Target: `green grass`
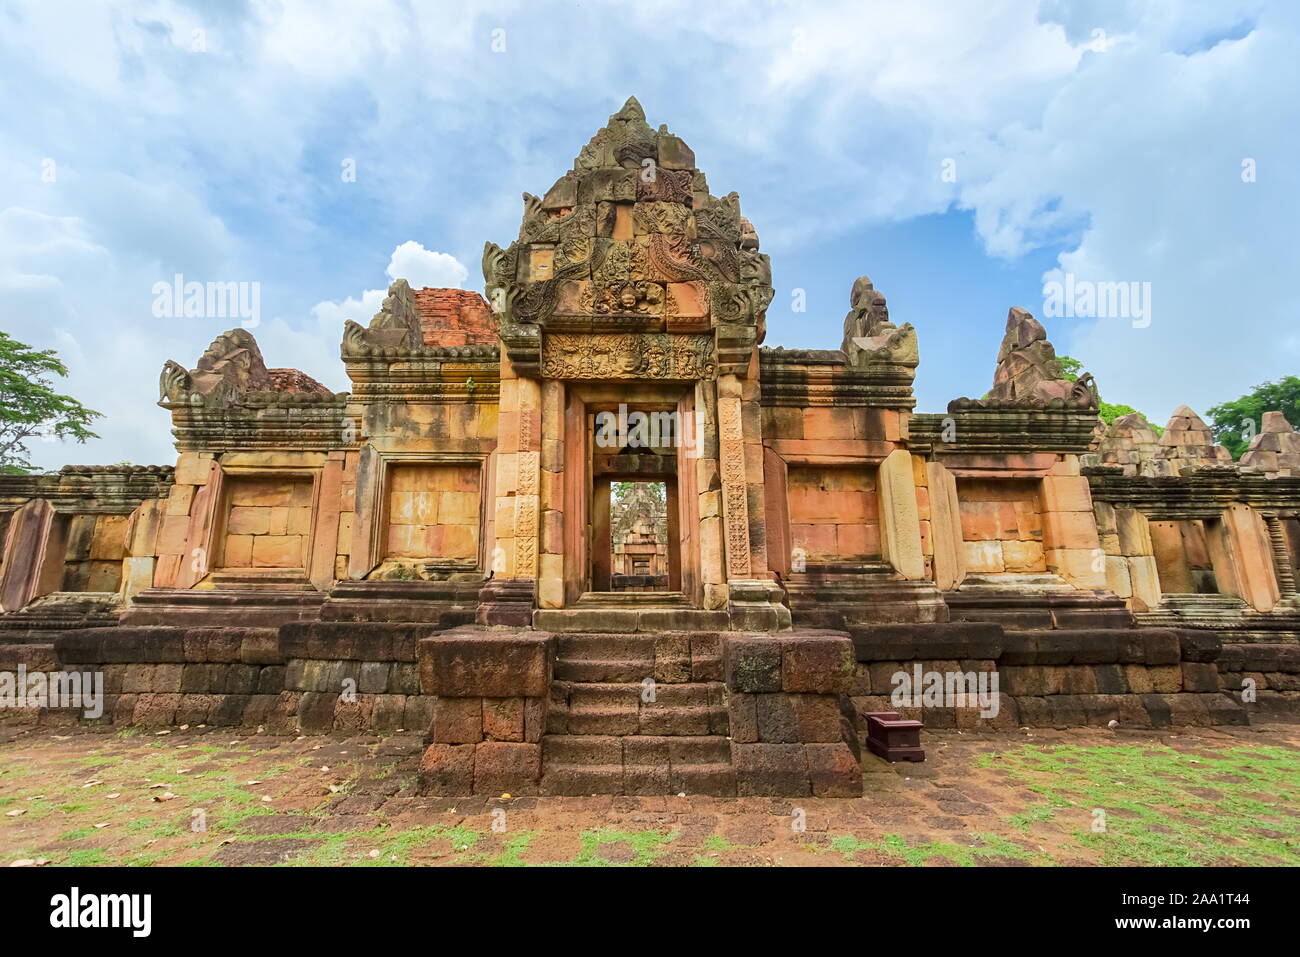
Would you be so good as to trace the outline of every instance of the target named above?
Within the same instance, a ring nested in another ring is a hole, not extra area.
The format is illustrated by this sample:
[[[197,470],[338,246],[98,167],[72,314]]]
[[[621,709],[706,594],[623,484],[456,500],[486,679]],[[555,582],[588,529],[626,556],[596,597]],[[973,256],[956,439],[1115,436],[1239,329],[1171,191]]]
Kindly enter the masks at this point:
[[[1187,754],[1159,744],[1096,747],[1027,745],[1005,752],[980,755],[976,766],[1005,769],[1011,782],[1034,792],[1043,803],[1010,819],[1010,823],[1025,834],[1038,823],[1052,823],[1068,832],[1079,847],[1097,852],[1101,864],[1174,866],[1300,864],[1300,821],[1278,810],[1300,806],[1300,758],[1294,750],[1269,746],[1225,746],[1210,752]],[[1104,811],[1104,831],[1093,831],[1094,808]]]
[[[933,862],[936,858],[948,864],[966,867],[987,863],[993,858],[1007,858],[1038,865],[1049,865],[1054,863],[1048,855],[1032,852],[1010,840],[994,834],[974,834],[970,845],[936,841],[911,843],[897,834],[889,834],[878,840],[861,840],[850,835],[835,836],[830,843],[830,850],[841,853],[846,861],[853,861],[857,852],[866,851],[878,853],[898,864],[917,866]]]

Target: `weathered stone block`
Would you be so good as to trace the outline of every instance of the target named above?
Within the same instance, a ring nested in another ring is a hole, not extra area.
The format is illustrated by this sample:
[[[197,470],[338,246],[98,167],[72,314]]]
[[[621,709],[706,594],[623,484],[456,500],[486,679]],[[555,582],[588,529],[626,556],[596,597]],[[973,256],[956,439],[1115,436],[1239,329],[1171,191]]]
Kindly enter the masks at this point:
[[[854,655],[853,644],[846,634],[829,634],[825,635],[799,635],[782,638],[781,688],[787,692],[848,693],[851,687],[854,670]]]
[[[514,795],[530,795],[538,793],[538,784],[541,773],[541,746],[537,744],[488,741],[475,745],[473,776],[475,793],[486,794],[510,793]]]
[[[822,694],[791,694],[790,699],[793,706],[796,740],[807,743],[839,742],[844,739],[844,718],[838,696]]]
[[[424,693],[443,696],[512,697],[537,697],[546,695],[551,673],[551,636],[543,633],[503,632],[475,632],[454,630],[418,641],[421,684]]]
[[[1185,660],[1181,665],[1182,677],[1182,690],[1186,692],[1207,693],[1219,692],[1219,680],[1217,668],[1211,663]]]
[[[758,738],[761,742],[787,743],[800,741],[796,721],[793,696],[782,693],[755,694]]]
[[[483,739],[482,701],[479,697],[459,698],[438,696],[434,707],[431,728],[432,742],[437,743],[456,744],[477,743]]]
[[[741,796],[798,796],[811,794],[805,745],[799,744],[766,743],[743,744],[732,741],[732,758],[737,776],[737,793]]]
[[[524,742],[525,706],[523,697],[511,698],[486,698],[482,700],[482,726],[483,736],[489,741]]]
[[[762,636],[727,636],[724,641],[724,666],[728,690],[745,693],[776,692],[782,690],[782,639]]]
[[[431,744],[425,751],[421,759],[419,771],[419,784],[421,792],[427,794],[464,795],[472,794],[474,790],[475,745]]]

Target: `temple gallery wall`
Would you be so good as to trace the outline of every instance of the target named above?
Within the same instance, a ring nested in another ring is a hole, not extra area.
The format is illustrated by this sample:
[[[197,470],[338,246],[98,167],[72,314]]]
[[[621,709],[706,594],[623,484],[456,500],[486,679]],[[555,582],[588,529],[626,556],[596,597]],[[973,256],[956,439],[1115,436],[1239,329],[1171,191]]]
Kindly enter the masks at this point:
[[[483,250],[484,292],[393,285],[375,317],[340,330],[351,392],[334,394],[298,369],[268,367],[252,334],[240,328],[219,335],[192,365],[166,363],[158,395],[179,453],[174,466],[68,467],[56,474],[0,477],[0,671],[101,671],[108,697],[101,723],[238,725],[290,733],[423,730],[422,787],[433,793],[859,794],[864,712],[894,710],[933,727],[1226,724],[1300,713],[1300,439],[1280,413],[1269,413],[1249,452],[1235,464],[1194,411],[1180,406],[1161,435],[1135,415],[1102,426],[1091,376],[1068,381],[1040,322],[1011,308],[987,396],[954,399],[943,412],[915,412],[912,386],[920,358],[917,329],[891,319],[885,297],[866,276],[851,281],[839,350],[764,348],[772,269],[735,193],[715,196],[690,147],[628,100],[542,195],[525,194],[518,238]],[[999,676],[997,713],[966,703],[894,705],[895,675],[914,670]],[[70,709],[44,708],[42,723],[85,721]]]

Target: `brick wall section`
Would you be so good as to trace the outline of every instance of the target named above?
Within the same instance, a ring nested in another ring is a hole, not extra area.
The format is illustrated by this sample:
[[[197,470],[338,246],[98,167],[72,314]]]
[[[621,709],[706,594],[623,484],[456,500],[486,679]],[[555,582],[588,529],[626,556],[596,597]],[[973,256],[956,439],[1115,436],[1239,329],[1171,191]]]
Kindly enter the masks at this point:
[[[539,791],[542,766],[542,738],[546,724],[546,710],[555,652],[553,635],[542,632],[494,631],[475,627],[453,629],[417,642],[421,690],[435,699],[420,771],[420,786],[423,793],[536,795]]]
[[[429,626],[369,624],[363,633],[353,624],[309,622],[274,628],[201,627],[188,629],[162,626],[120,627],[68,632],[55,641],[50,667],[74,671],[103,671],[106,709],[99,723],[127,726],[215,725],[260,728],[272,733],[390,732],[428,727],[434,701],[421,693],[415,659],[415,641]],[[41,723],[76,723],[81,711],[46,709]]]
[[[847,696],[853,680],[853,647],[847,634],[840,632],[809,633],[779,636],[727,635],[724,639],[724,663],[732,742],[731,748],[738,795],[845,797],[862,794],[860,754]]]
[[[1064,629],[1047,632],[1005,632],[995,623],[960,623],[933,625],[880,625],[853,630],[857,662],[850,692],[856,712],[897,711],[904,717],[922,720],[927,729],[1106,726],[1112,719],[1129,728],[1149,728],[1248,724],[1247,711],[1235,696],[1224,693],[1217,661],[1224,650],[1216,636],[1202,632],[1167,629]],[[895,706],[891,700],[896,672],[912,673],[918,663],[924,672],[998,673],[1000,701],[997,716],[981,717],[979,708]]]
[[[469,345],[497,345],[496,324],[488,304],[479,293],[470,290],[423,288],[414,291],[425,345],[435,347],[449,347]]]

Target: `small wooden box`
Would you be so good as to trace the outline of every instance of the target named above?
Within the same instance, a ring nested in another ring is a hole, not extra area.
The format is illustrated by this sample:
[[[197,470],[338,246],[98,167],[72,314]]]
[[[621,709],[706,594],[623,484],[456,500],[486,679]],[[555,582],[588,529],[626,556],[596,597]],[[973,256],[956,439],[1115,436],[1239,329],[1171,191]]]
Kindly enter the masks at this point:
[[[907,761],[920,762],[925,760],[924,750],[920,744],[921,721],[901,719],[896,712],[865,713],[868,731],[867,746],[872,753],[889,762]]]

